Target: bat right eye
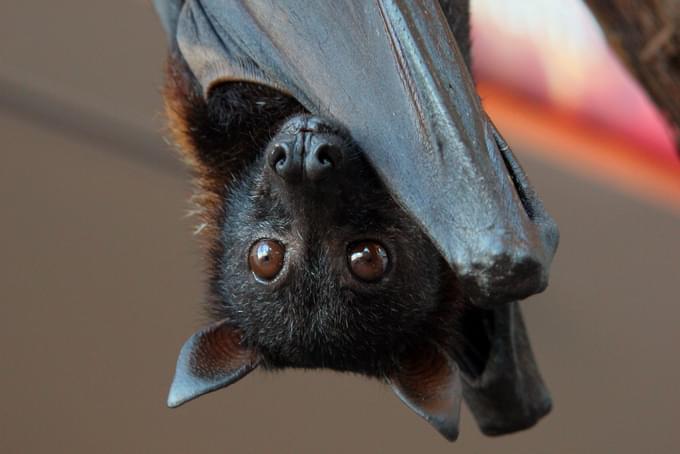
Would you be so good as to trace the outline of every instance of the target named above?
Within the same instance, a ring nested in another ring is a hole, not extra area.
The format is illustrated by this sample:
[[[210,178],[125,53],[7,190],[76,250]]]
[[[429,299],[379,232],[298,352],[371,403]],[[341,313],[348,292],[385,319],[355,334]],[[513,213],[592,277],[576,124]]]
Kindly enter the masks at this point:
[[[278,241],[270,239],[260,239],[254,243],[251,247],[248,258],[249,267],[256,278],[265,281],[269,281],[275,278],[279,273],[283,267],[284,263],[285,247]]]
[[[381,279],[388,271],[390,260],[385,247],[380,243],[373,241],[364,241],[353,244],[349,246],[347,256],[349,268],[353,275],[365,282],[375,282]]]

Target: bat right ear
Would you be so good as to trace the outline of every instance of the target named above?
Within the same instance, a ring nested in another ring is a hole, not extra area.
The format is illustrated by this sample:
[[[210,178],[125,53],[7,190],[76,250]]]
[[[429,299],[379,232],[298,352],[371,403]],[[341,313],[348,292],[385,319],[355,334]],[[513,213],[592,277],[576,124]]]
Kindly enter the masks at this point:
[[[425,349],[411,354],[401,360],[401,366],[399,371],[391,376],[389,380],[395,393],[410,409],[430,423],[441,434],[450,441],[455,441],[458,436],[459,415],[462,398],[462,383],[457,365],[449,357],[436,346],[432,345]]]
[[[241,332],[225,322],[218,322],[197,332],[183,345],[178,358],[175,375],[168,397],[167,403],[168,407],[176,407],[186,402],[202,395],[230,385],[249,373],[258,365],[259,357],[253,349],[242,346]]]

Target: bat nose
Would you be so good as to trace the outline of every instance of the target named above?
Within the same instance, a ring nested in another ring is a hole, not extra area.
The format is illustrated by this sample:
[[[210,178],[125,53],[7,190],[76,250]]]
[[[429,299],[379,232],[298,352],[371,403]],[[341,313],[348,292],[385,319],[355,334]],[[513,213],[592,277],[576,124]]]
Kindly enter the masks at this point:
[[[297,116],[286,122],[270,144],[268,152],[268,164],[277,175],[287,183],[298,183],[303,181],[313,183],[330,180],[342,170],[345,159],[345,151],[343,145],[346,141],[338,129],[322,118],[307,116]]]

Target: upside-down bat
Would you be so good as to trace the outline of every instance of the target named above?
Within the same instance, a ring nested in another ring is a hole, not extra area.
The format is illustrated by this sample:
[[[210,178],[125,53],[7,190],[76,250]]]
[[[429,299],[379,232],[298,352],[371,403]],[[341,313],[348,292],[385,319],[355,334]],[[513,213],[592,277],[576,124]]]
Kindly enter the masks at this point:
[[[550,410],[550,398],[535,365],[516,300],[545,289],[549,265],[557,244],[557,230],[499,133],[481,109],[469,71],[469,17],[467,0],[387,0],[306,2],[302,0],[156,0],[156,5],[171,41],[165,95],[172,132],[197,176],[202,222],[200,229],[208,244],[210,282],[207,305],[215,323],[198,331],[183,345],[167,404],[173,407],[242,378],[255,368],[325,368],[359,373],[385,381],[406,404],[450,440],[457,438],[460,401],[463,395],[485,434],[501,434],[529,427]]]

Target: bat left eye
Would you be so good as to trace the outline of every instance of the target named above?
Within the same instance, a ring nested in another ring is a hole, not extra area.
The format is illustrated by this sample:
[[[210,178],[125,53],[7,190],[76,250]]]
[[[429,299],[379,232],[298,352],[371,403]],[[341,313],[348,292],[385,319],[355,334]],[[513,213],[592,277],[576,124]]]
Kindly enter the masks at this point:
[[[348,264],[351,271],[355,276],[364,281],[371,282],[377,281],[383,277],[388,270],[390,260],[386,250],[382,244],[372,241],[363,241],[351,245],[348,249]]]
[[[256,277],[266,281],[270,281],[276,277],[283,267],[285,250],[284,246],[277,241],[269,239],[261,239],[254,243],[251,247],[248,259],[249,265],[251,270]]]

